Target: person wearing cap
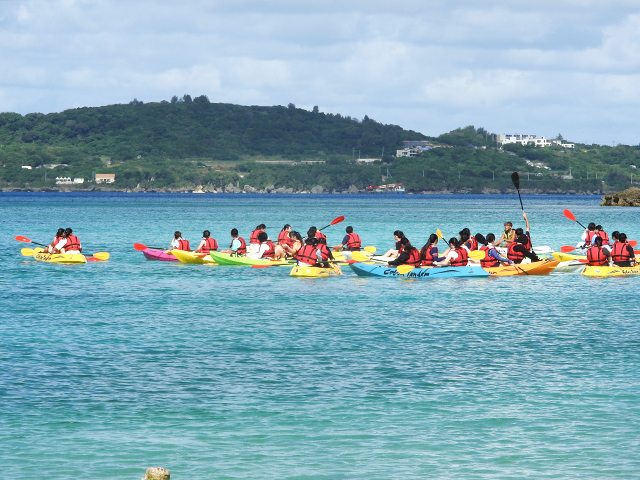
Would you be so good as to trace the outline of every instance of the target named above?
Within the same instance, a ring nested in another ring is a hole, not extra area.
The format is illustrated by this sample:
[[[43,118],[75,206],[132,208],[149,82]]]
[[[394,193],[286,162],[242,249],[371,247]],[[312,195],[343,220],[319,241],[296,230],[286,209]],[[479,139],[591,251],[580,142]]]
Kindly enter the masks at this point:
[[[531,262],[535,262],[540,261],[540,258],[534,253],[525,246],[529,243],[529,238],[524,234],[517,237],[509,246],[507,252],[507,258],[516,264],[520,264],[525,258],[529,258]]]

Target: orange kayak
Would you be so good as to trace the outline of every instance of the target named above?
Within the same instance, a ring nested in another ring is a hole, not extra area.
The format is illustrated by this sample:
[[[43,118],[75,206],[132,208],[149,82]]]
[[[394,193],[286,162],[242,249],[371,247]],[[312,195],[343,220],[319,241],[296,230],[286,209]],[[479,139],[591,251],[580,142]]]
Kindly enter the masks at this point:
[[[561,261],[553,258],[552,260],[546,260],[525,264],[513,265],[496,267],[484,268],[484,270],[488,271],[491,276],[505,276],[528,275],[548,275]]]

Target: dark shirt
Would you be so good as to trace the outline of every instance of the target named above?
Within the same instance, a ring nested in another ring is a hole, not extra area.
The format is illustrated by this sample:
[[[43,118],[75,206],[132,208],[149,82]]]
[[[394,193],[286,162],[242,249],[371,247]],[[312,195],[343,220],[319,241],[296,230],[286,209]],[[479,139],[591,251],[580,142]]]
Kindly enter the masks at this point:
[[[529,258],[533,262],[541,261],[540,260],[538,256],[534,253],[526,249],[523,245],[519,244],[518,244],[513,247],[513,251],[523,254],[525,258]],[[514,263],[521,263],[521,261],[514,261]]]
[[[403,251],[402,251],[396,259],[388,262],[388,265],[392,266],[396,266],[404,264],[410,257],[410,255]]]

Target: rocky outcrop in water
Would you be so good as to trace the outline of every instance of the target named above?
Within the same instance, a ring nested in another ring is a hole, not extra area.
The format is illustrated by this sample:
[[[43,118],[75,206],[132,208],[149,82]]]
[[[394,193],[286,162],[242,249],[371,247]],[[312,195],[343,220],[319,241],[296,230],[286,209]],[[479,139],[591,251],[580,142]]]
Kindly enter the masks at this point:
[[[640,207],[640,188],[632,187],[620,192],[604,195],[602,198],[601,206],[625,206]]]

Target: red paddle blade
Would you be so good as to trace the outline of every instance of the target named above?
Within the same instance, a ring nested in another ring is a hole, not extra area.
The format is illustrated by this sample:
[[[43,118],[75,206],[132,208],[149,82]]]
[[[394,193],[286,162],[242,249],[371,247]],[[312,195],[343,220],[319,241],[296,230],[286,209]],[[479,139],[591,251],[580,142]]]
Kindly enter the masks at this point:
[[[575,247],[569,246],[563,246],[560,248],[561,252],[566,253],[570,252],[575,250]]]
[[[16,236],[14,239],[17,241],[28,243],[31,243],[31,240],[29,238],[22,236]]]
[[[147,249],[148,248],[146,245],[139,243],[134,243],[134,249],[138,251],[142,251]]]
[[[266,264],[268,265],[252,265],[252,268],[260,269],[261,268],[268,268],[273,266],[275,265],[270,265]]]
[[[563,212],[564,216],[569,219],[573,221],[576,221],[576,219],[575,217],[570,210],[566,209]]]
[[[103,261],[95,257],[86,257],[86,260],[89,261]]]
[[[638,242],[634,240],[630,240],[632,241],[629,241],[629,245],[632,247],[636,247],[638,243]]]
[[[344,221],[345,217],[344,216],[340,216],[336,218],[330,223],[330,226],[341,222]]]
[[[586,263],[584,264],[588,263],[588,260],[584,258],[579,258],[581,259],[576,259],[581,263]]]

